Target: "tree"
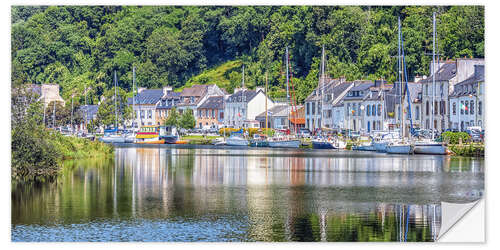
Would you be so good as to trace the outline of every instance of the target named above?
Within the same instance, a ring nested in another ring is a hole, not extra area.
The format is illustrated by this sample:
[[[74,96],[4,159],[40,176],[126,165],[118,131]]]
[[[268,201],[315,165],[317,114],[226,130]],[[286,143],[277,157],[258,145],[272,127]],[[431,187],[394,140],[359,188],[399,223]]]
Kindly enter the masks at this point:
[[[115,124],[115,95],[114,89],[109,89],[111,90],[106,91],[103,96],[97,112],[97,120],[99,125],[109,126]],[[124,124],[124,122],[132,117],[132,108],[127,104],[127,100],[126,93],[123,89],[119,88],[117,90],[117,101],[116,105],[118,109],[117,115],[118,123],[117,125]]]
[[[186,129],[192,129],[195,127],[196,123],[195,116],[194,118],[193,110],[189,109],[188,109],[184,111],[180,118],[179,123],[180,127]]]
[[[179,122],[180,124],[179,118],[180,120],[179,114],[176,109],[175,107],[171,109],[167,118],[163,120],[163,125],[167,126],[178,127],[179,127]]]

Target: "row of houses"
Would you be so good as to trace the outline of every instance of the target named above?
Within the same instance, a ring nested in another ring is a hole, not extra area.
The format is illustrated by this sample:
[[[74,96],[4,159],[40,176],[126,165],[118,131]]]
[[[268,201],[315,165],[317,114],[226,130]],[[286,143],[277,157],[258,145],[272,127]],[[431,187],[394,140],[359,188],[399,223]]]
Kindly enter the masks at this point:
[[[174,92],[171,87],[167,86],[160,89],[139,89],[135,99],[129,98],[128,104],[133,106],[133,112],[135,112],[135,118],[133,122],[133,126],[138,127],[146,125],[161,125],[163,121],[167,118],[174,107],[181,115],[189,109],[193,111],[196,121],[196,128],[210,128],[231,127],[238,128],[242,127],[249,128],[258,128],[262,124],[255,118],[260,114],[265,112],[265,103],[267,98],[268,108],[271,109],[277,104],[266,96],[263,89],[250,90],[243,87],[235,89],[233,94],[229,94],[214,84],[209,85],[194,85],[179,92]]]
[[[374,130],[392,130],[401,126],[403,117],[407,131],[411,125],[415,128],[429,129],[433,128],[437,131],[444,131],[449,129],[463,131],[468,127],[477,126],[484,128],[484,59],[463,58],[454,60],[442,61],[434,65],[430,63],[430,77],[416,77],[414,81],[408,83],[409,100],[405,99],[403,103],[403,115],[400,108],[402,92],[407,90],[398,82],[390,84],[383,80],[369,81],[360,80],[352,81],[347,81],[343,78],[337,79],[326,79],[305,99],[305,127],[311,131],[322,128],[339,129],[348,129],[359,131],[370,132]],[[409,110],[408,100],[412,104]]]

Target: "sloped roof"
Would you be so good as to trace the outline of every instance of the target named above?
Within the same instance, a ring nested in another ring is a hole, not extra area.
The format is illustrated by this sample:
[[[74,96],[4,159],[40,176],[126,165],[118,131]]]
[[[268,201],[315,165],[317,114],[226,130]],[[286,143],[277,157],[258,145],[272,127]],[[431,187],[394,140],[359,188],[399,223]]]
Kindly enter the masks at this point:
[[[410,95],[410,100],[413,102],[420,102],[423,100],[420,100],[418,94],[422,92],[422,84],[420,83],[409,82],[408,84],[408,88]]]
[[[333,88],[327,93],[332,94],[333,94],[333,99],[331,100],[332,102],[337,99],[341,100],[345,96],[341,96],[344,92],[352,86],[352,82],[343,82],[345,83],[340,83]],[[346,91],[345,95],[347,93]]]
[[[324,90],[324,93],[328,93],[332,89],[338,84],[341,82],[339,79],[335,79],[325,78],[325,85],[323,86],[317,86],[308,96],[305,100],[306,102],[309,101],[316,101],[320,100],[320,90]]]
[[[448,81],[456,76],[456,70],[457,72],[456,63],[452,61],[448,61],[450,62],[447,62],[439,68],[435,74],[435,81]],[[421,83],[429,83],[433,81],[433,76],[431,75],[431,76],[426,78],[419,81]]]
[[[208,88],[211,85],[193,85],[192,87],[183,89],[180,95],[182,97],[189,97],[191,96],[198,97],[202,96],[207,92]]]
[[[166,95],[161,98],[160,101],[157,106],[158,109],[169,109],[175,106],[179,103],[180,99],[180,92],[168,91]],[[172,100],[173,100],[174,104],[172,104]]]
[[[86,112],[87,114],[87,119],[89,120],[93,119],[94,116],[96,116],[98,111],[99,105],[82,105],[78,110],[78,112],[81,112],[83,116]]]
[[[202,109],[223,109],[224,107],[224,97],[222,96],[210,96],[197,108]]]
[[[360,91],[364,91],[369,90],[373,85],[374,87],[374,82],[370,81],[354,81],[355,85],[347,92]],[[368,91],[359,96],[349,96],[347,95],[342,99],[347,100],[351,100],[364,99],[369,92]]]
[[[153,105],[157,103],[162,97],[164,95],[163,90],[164,89],[145,89],[136,95],[136,98],[135,103],[139,105]]]
[[[289,105],[277,105],[273,107],[269,109],[268,108],[269,116],[279,117],[277,116],[288,116],[288,111]],[[265,119],[266,111],[265,111],[256,116],[256,120],[258,116],[260,118],[264,117]]]
[[[251,101],[257,94],[259,92],[254,90],[250,90],[244,89],[246,90],[241,90],[229,96],[228,100],[226,101],[231,103],[234,102],[247,102]]]

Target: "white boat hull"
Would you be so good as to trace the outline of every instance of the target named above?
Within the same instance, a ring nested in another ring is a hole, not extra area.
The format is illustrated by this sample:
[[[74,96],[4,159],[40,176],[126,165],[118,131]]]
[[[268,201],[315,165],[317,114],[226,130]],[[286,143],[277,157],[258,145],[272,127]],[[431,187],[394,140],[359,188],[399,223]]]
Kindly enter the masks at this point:
[[[226,141],[226,145],[229,146],[248,146],[248,141],[246,139],[236,138],[228,138]]]
[[[118,137],[113,136],[111,137],[103,137],[99,138],[100,141],[106,143],[125,143],[125,138],[120,136],[121,137],[116,136]]]
[[[282,141],[269,141],[269,147],[276,148],[299,148],[301,143],[300,140],[284,140]]]
[[[414,153],[417,154],[428,154],[439,155],[443,155],[447,154],[446,146],[445,146],[441,144],[434,144],[430,143],[432,144],[416,144],[415,146]]]
[[[387,145],[386,150],[387,153],[392,154],[413,154],[413,146],[409,145],[402,144],[400,145],[396,144],[398,145]]]
[[[373,145],[375,149],[375,151],[380,152],[386,152],[387,148],[388,142],[374,142]]]

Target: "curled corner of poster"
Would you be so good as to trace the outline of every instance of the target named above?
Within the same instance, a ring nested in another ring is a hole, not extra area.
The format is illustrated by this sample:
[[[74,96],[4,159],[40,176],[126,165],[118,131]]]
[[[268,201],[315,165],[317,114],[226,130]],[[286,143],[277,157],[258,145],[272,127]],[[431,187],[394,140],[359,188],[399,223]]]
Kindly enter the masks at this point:
[[[485,212],[484,199],[479,199],[479,200],[469,203],[460,204],[443,202],[441,204],[441,226],[437,242],[471,242],[478,243],[485,242]]]

